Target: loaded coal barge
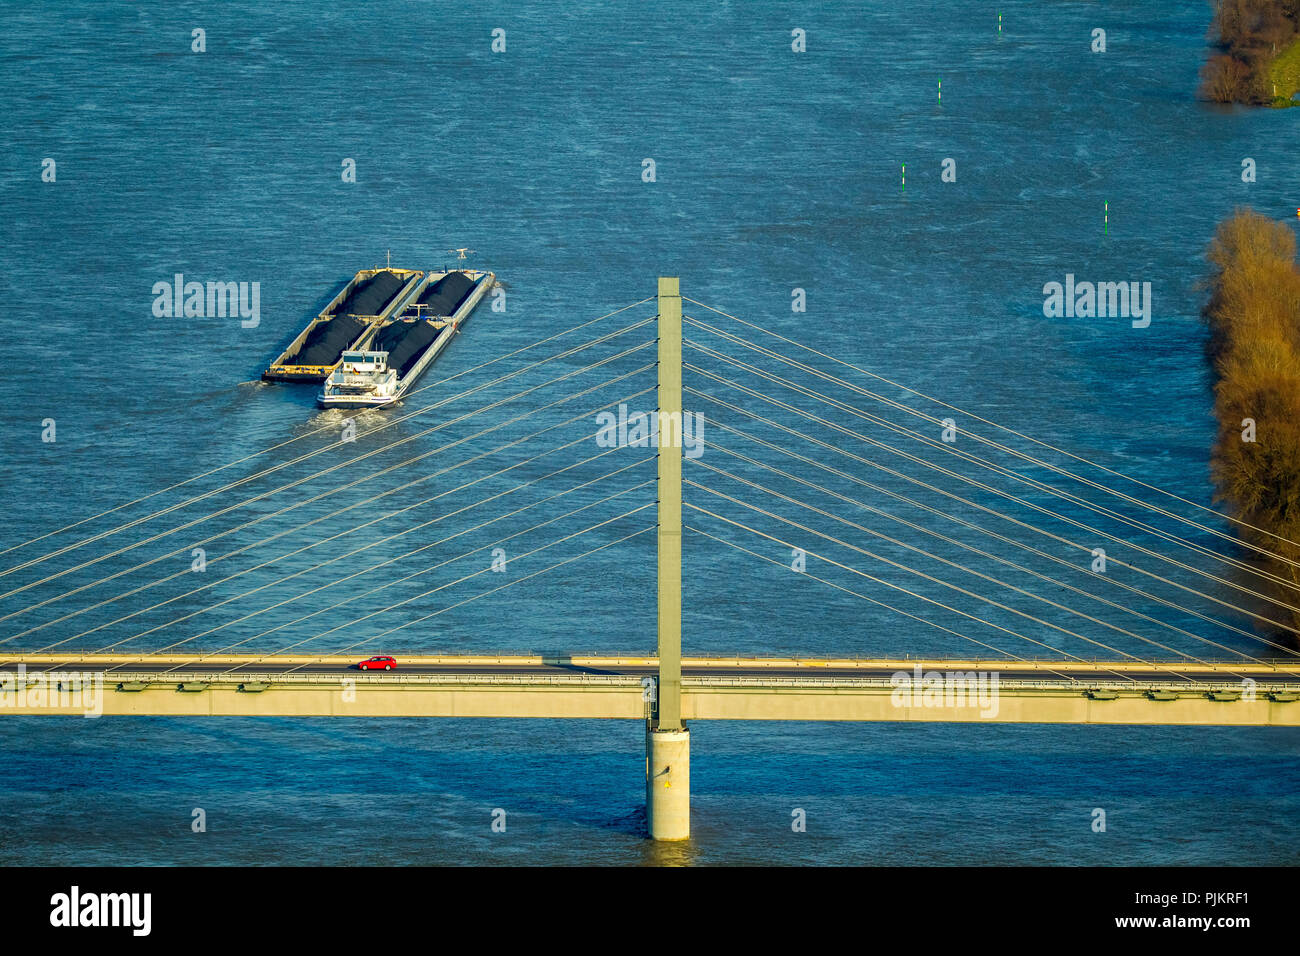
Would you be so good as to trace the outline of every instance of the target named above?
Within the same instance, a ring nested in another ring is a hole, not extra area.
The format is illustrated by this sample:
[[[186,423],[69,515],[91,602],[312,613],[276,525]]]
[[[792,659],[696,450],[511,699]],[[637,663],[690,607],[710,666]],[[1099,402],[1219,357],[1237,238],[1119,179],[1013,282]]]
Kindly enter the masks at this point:
[[[419,282],[403,308],[392,317],[375,323],[370,333],[358,339],[356,345],[343,351],[339,367],[329,374],[317,401],[322,408],[379,407],[400,400],[447,345],[495,282],[494,273],[475,270],[430,273]]]
[[[381,323],[398,313],[425,283],[426,273],[422,271],[385,268],[359,271],[340,291],[323,311],[308,324],[262,375],[262,380],[280,382],[322,382],[340,363],[344,352],[359,348],[371,336]]]

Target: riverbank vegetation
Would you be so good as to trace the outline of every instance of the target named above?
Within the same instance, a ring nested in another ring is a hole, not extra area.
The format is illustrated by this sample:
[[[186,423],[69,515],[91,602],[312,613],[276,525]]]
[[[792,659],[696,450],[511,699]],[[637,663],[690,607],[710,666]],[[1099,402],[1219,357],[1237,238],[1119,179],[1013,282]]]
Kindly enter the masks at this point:
[[[1212,267],[1210,297],[1203,313],[1210,330],[1209,354],[1215,371],[1215,409],[1219,427],[1211,464],[1219,498],[1242,523],[1238,530],[1245,541],[1300,563],[1300,269],[1296,261],[1296,237],[1289,226],[1249,210],[1239,210],[1220,225],[1207,254]],[[1300,606],[1300,592],[1255,578],[1254,589]],[[1300,568],[1266,558],[1262,568],[1300,586]],[[1264,615],[1291,627],[1300,628],[1300,613],[1272,607]],[[1273,640],[1299,648],[1296,634],[1276,629]]]
[[[1300,88],[1300,0],[1213,0],[1214,13],[1210,29],[1213,44],[1221,51],[1209,59],[1202,70],[1201,96],[1214,102],[1285,106],[1295,105],[1292,97]]]

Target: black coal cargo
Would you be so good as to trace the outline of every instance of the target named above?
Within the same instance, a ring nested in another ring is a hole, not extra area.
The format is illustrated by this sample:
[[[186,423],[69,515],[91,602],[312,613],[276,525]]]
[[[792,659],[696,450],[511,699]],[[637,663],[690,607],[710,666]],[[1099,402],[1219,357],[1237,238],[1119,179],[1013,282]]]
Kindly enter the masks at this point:
[[[358,283],[339,306],[334,311],[334,315],[379,315],[408,280],[392,272],[384,271]]]
[[[410,369],[445,329],[437,329],[424,320],[415,321],[397,321],[385,327],[376,338],[370,348],[377,351],[384,351],[388,353],[387,367],[397,370],[399,379],[405,377]]]
[[[285,364],[296,365],[328,366],[339,362],[342,353],[360,334],[367,324],[364,320],[349,315],[341,315],[316,324],[312,328],[298,352],[288,357]]]
[[[475,281],[462,272],[452,272],[430,284],[417,300],[426,307],[425,313],[437,316],[452,316],[475,287]]]

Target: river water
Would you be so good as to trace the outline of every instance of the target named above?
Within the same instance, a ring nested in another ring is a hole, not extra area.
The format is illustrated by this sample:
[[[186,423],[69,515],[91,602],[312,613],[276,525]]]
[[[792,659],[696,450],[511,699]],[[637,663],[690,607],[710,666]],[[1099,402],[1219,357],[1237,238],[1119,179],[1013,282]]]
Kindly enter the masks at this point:
[[[911,388],[1182,496],[1205,530],[1129,509],[1158,528],[1222,551],[1207,464],[1215,427],[1199,311],[1208,237],[1237,204],[1294,218],[1300,136],[1295,111],[1216,109],[1193,100],[1209,11],[1196,3],[1005,3],[998,14],[972,4],[565,4],[562,9],[375,3],[360,17],[325,4],[68,5],[8,10],[0,42],[6,85],[0,320],[7,331],[0,569],[23,563],[277,464],[283,470],[0,578],[6,647],[386,651],[646,651],[654,646],[653,533],[580,557],[588,549],[649,527],[653,466],[631,448],[555,477],[549,473],[603,450],[590,441],[499,476],[498,471],[582,435],[600,407],[653,408],[653,348],[586,367],[655,337],[647,327],[491,386],[493,377],[654,315],[652,301],[485,369],[484,363],[654,294],[656,275],[680,275],[684,294],[907,387],[881,384],[687,302],[687,314],[942,418]],[[692,844],[662,851],[643,841],[642,727],[612,722],[9,718],[1,722],[0,860],[55,863],[1296,863],[1300,732],[1268,729],[789,723],[694,725]],[[1162,590],[1177,607],[1108,590],[1155,621],[1080,598],[1094,623],[916,554],[917,547],[1060,600],[1063,591],[710,450],[686,477],[1004,603],[1000,609],[688,485],[687,502],[768,532],[779,544],[688,508],[687,523],[778,563],[687,535],[686,653],[851,656],[985,653],[971,638],[1021,656],[1169,657],[1153,644],[1217,659],[1261,651],[1229,574],[1213,581],[1098,537],[1104,530],[1166,553],[1169,545],[1003,479],[1021,503],[943,477],[935,483],[1076,542],[1021,536],[1066,562],[1031,565],[1086,591],[1091,547],[1201,592]],[[314,388],[261,385],[259,371],[358,267],[444,267],[459,246],[502,279],[506,311],[483,307],[401,408],[357,416],[358,440],[331,451],[345,416],[314,409]],[[1020,564],[1027,552],[877,497],[857,482],[745,444],[722,426],[751,432],[903,494],[937,474],[834,429],[888,436],[856,416],[787,391],[781,396],[820,424],[688,369],[687,386],[731,401],[732,410],[689,392],[711,440]],[[1152,319],[1045,317],[1043,287],[1070,274],[1081,280],[1150,282]],[[179,273],[194,281],[258,282],[259,319],[154,316],[152,288]],[[1006,628],[1001,632],[810,556],[809,572],[947,627],[942,630],[789,570],[792,542]],[[890,543],[704,469],[708,463],[898,537]],[[736,411],[751,411],[907,473],[892,477]],[[874,400],[765,359],[762,367],[876,414]],[[688,349],[688,362],[771,395],[783,389]],[[688,338],[751,363],[746,349],[688,326]],[[485,571],[495,540],[514,533],[505,576]],[[204,546],[212,587],[193,595],[192,548]],[[488,519],[590,479],[594,484],[484,527]],[[456,511],[522,480],[538,482],[521,497]],[[889,442],[953,467],[950,453],[895,436]],[[157,491],[146,501],[37,542],[28,541]],[[537,384],[538,392],[461,422],[454,418]],[[171,491],[163,489],[295,438],[294,442]],[[239,509],[155,541],[146,539],[230,505]],[[552,409],[543,405],[626,373],[626,378]],[[527,551],[610,518],[609,524],[531,556]],[[246,501],[335,464],[337,472]],[[1155,579],[1125,570],[1116,579],[1144,589]],[[953,499],[923,490],[918,499],[954,511]],[[405,551],[463,532],[456,540],[407,558]],[[1085,534],[1032,505],[1096,527]],[[490,831],[493,809],[507,810],[507,832]],[[1106,52],[1091,52],[1093,28],[1106,30]],[[807,833],[791,831],[794,809],[807,811]],[[937,438],[938,426],[892,417]]]

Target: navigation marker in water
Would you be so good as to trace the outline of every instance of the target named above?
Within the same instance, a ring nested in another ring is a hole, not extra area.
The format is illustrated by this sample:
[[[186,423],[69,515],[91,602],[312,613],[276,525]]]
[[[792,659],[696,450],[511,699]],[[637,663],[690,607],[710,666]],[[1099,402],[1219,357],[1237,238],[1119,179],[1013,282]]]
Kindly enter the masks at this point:
[[[999,12],[998,17],[998,32],[1001,33],[1002,31],[1002,16]]]
[[[902,187],[904,193],[905,191],[905,167],[906,169],[905,162],[902,166]],[[1300,210],[1298,210],[1298,215],[1300,215]]]
[[[1108,201],[1105,201],[1104,231],[1104,234],[1108,234]]]
[[[941,94],[941,77],[938,83],[938,100],[941,105],[942,92]]]

